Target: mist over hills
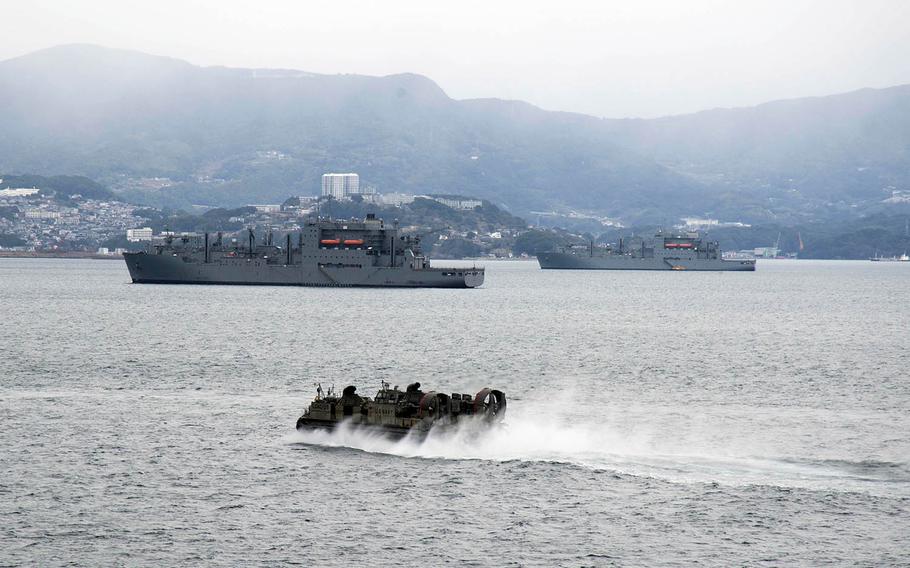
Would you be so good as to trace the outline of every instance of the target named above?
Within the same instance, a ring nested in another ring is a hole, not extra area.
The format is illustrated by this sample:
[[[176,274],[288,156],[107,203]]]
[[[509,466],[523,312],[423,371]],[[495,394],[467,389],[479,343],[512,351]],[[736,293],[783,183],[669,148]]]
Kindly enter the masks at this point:
[[[134,201],[159,206],[208,205],[230,207],[255,202],[279,202],[293,194],[316,194],[322,172],[357,171],[364,182],[382,192],[447,193],[476,196],[501,204],[520,216],[538,210],[583,211],[621,218],[627,222],[658,221],[688,214],[751,222],[838,219],[903,207],[900,203],[882,203],[893,191],[910,189],[910,86],[772,103],[751,108],[719,110],[652,120],[608,120],[577,114],[546,111],[523,102],[492,99],[454,101],[427,77],[409,74],[380,77],[311,74],[303,71],[199,67],[179,60],[88,45],[70,45],[47,49],[0,63],[0,172],[83,175],[99,180]],[[132,180],[151,177],[169,178],[161,187],[138,187]]]
[[[804,218],[858,207],[880,209],[882,201],[891,197],[894,190],[910,190],[910,84],[886,89],[866,89],[840,95],[769,102],[752,108],[711,110],[694,114],[649,120],[611,121],[608,126],[616,136],[616,142],[643,154],[674,170],[710,185],[717,191],[760,198],[753,205],[781,213],[780,205],[789,203],[801,209],[796,215]],[[761,212],[755,211],[752,216],[761,219]]]

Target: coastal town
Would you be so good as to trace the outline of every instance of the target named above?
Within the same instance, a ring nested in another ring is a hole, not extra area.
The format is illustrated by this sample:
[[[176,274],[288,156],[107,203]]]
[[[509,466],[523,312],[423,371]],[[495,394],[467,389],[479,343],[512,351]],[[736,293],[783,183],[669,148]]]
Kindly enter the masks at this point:
[[[910,219],[892,218],[891,235],[872,243],[863,240],[847,248],[837,226],[806,225],[805,230],[772,226],[757,227],[745,222],[700,216],[683,217],[671,225],[625,225],[618,219],[598,216],[582,211],[535,211],[528,221],[485,199],[464,195],[382,191],[362,182],[357,173],[325,173],[318,191],[310,181],[310,195],[296,195],[275,203],[249,203],[231,207],[195,206],[189,211],[157,208],[134,200],[81,176],[0,176],[0,256],[38,256],[119,258],[124,251],[143,249],[156,237],[214,232],[236,233],[250,229],[260,233],[297,231],[309,221],[320,218],[361,219],[370,214],[398,224],[402,234],[421,237],[423,247],[432,258],[527,258],[539,252],[566,246],[618,245],[620,238],[666,230],[710,236],[720,241],[727,257],[739,259],[766,258],[826,258],[899,259],[908,252],[905,243],[910,233]],[[879,218],[868,218],[870,230],[878,230]]]
[[[145,219],[135,214],[136,206],[121,201],[89,199],[77,194],[63,197],[42,192],[40,188],[5,188],[0,191],[0,249],[12,251],[91,251],[99,248],[101,244],[124,235],[130,230],[141,226]]]
[[[117,257],[124,251],[143,247],[156,236],[207,231],[240,231],[249,228],[265,231],[297,231],[307,220],[320,216],[353,217],[375,210],[400,220],[402,232],[426,235],[444,256],[466,256],[511,257],[514,241],[527,227],[523,220],[507,214],[488,202],[470,197],[442,195],[381,194],[370,188],[360,189],[358,174],[325,174],[321,196],[295,196],[276,204],[251,204],[231,209],[211,208],[197,215],[169,212],[133,204],[113,198],[98,199],[39,187],[12,187],[0,178],[0,253],[42,255]]]

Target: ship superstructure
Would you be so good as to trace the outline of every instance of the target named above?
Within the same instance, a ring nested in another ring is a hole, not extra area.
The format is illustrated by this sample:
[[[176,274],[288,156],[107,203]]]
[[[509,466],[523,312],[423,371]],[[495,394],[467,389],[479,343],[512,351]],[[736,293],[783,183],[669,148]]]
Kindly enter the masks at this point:
[[[755,259],[724,260],[718,242],[701,239],[697,233],[678,234],[658,232],[653,238],[620,239],[617,247],[588,245],[567,247],[555,252],[540,252],[536,254],[541,268],[546,269],[632,270],[690,270],[713,271],[755,271]]]
[[[439,268],[430,266],[430,260],[420,251],[420,237],[401,234],[396,225],[389,225],[369,214],[364,220],[314,220],[274,241],[270,232],[260,243],[251,229],[242,239],[226,239],[221,233],[189,234],[170,236],[151,243],[145,252],[123,253],[132,281],[138,283],[338,286],[418,287],[471,288],[482,285],[484,278],[484,268]]]

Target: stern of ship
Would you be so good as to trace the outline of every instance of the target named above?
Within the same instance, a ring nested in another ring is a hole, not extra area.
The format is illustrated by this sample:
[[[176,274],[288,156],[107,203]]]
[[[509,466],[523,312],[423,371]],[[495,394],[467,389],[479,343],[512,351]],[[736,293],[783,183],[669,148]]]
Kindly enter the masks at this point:
[[[469,270],[464,270],[464,285],[468,288],[473,288],[481,286],[484,282],[485,273],[483,268],[478,269],[474,268]]]

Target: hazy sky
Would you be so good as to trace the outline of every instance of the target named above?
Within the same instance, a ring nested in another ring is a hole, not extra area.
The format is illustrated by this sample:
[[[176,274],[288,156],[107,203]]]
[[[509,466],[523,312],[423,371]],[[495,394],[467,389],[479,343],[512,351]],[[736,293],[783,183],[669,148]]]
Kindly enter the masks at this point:
[[[609,117],[652,116],[689,112],[707,108],[750,105],[774,99],[835,93],[861,88],[910,83],[910,0],[862,0],[713,1],[707,0],[595,2],[551,1],[363,1],[117,0],[54,1],[46,0],[0,0],[0,20],[4,21],[0,60],[57,44],[83,42],[171,56],[202,65],[285,67],[324,73],[387,74],[412,71],[432,77],[452,98],[492,97],[522,99],[548,109],[574,111]]]

